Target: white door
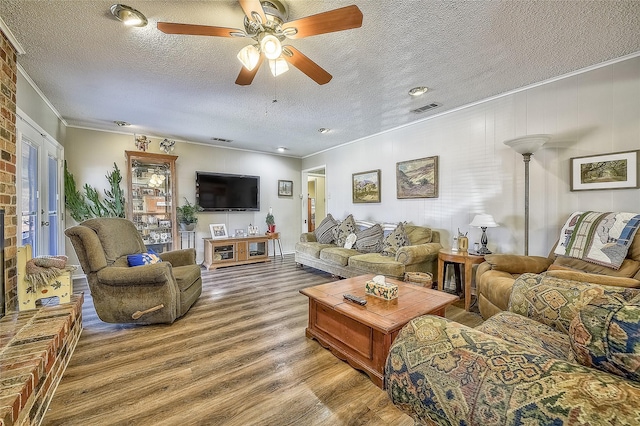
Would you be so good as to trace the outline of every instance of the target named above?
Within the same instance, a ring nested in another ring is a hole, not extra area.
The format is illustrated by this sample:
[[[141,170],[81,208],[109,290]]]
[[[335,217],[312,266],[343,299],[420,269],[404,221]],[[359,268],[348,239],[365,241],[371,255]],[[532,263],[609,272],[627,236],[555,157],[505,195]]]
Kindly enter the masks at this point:
[[[18,205],[20,234],[18,235],[19,245],[31,244],[34,255],[57,255],[63,252],[63,242],[62,233],[64,216],[62,191],[63,185],[63,172],[62,147],[29,119],[22,114],[17,121],[18,153],[18,182],[17,187],[19,198]]]

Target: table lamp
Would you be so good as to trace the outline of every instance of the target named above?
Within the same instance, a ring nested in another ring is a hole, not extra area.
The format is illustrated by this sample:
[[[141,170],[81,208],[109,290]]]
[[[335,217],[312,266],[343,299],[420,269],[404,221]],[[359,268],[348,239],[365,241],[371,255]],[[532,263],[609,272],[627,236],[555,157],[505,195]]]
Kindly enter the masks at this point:
[[[474,218],[470,224],[470,226],[482,228],[481,242],[482,246],[477,253],[481,255],[489,254],[493,253],[487,248],[488,239],[486,233],[486,229],[489,227],[495,227],[499,226],[495,221],[491,214],[477,214]]]

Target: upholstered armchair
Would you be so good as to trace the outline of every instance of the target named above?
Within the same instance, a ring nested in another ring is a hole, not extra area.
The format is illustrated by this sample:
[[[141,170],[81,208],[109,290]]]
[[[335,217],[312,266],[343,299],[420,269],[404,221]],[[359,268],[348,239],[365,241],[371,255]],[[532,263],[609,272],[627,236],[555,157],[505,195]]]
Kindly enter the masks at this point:
[[[171,323],[185,314],[198,298],[202,289],[201,268],[195,263],[195,249],[177,250],[158,254],[161,262],[130,267],[128,256],[146,253],[147,249],[133,223],[128,220],[120,218],[95,218],[66,229],[65,234],[70,238],[83,270],[86,274],[95,310],[102,321],[110,323],[134,323],[138,324]]]
[[[640,232],[639,230],[628,244],[628,250],[618,269],[572,257],[555,254],[556,246],[562,242],[558,240],[547,257],[504,254],[492,254],[484,256],[486,261],[478,266],[476,276],[479,309],[484,320],[502,311],[507,311],[513,284],[517,277],[525,273],[542,274],[557,278],[608,286],[636,288],[640,288]],[[568,223],[573,216],[579,213],[574,213],[569,216]],[[594,212],[586,212],[594,214],[603,214]]]

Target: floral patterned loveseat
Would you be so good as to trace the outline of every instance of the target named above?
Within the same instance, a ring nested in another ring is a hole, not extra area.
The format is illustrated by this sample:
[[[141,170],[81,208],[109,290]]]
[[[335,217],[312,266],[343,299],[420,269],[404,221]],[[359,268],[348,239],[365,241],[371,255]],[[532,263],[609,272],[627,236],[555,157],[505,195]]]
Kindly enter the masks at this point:
[[[403,328],[394,342],[386,363],[385,384],[388,394],[395,405],[412,416],[420,424],[457,425],[640,425],[640,290],[573,281],[545,275],[526,273],[515,280],[507,311],[496,314],[475,329],[436,316],[422,316],[413,320]]]

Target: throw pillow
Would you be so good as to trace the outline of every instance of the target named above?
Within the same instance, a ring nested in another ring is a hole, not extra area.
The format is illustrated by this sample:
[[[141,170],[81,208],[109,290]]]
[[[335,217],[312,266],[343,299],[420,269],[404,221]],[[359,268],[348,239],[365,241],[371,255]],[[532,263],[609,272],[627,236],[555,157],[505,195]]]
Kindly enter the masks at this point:
[[[356,231],[356,226],[355,221],[352,215],[350,215],[341,222],[337,226],[333,228],[333,233],[335,244],[339,247],[344,247],[345,243],[348,236]]]
[[[405,229],[403,223],[399,223],[393,231],[384,239],[383,243],[382,254],[388,256],[395,257],[397,251],[400,247],[409,246],[409,241],[408,237],[406,234]]]
[[[634,381],[640,381],[640,295],[628,302],[615,295],[604,295],[594,299],[576,315],[570,325],[569,338],[572,350],[576,360],[583,365],[600,369]]]
[[[338,222],[333,218],[331,214],[327,214],[327,215],[321,222],[314,232],[317,242],[324,244],[331,244],[334,240],[333,232],[333,228],[337,226]]]
[[[417,245],[431,243],[432,241],[432,229],[424,227],[415,225],[405,224],[405,231],[409,239],[410,245]]]
[[[357,251],[365,253],[377,253],[381,252],[382,246],[383,228],[378,224],[376,224],[371,227],[356,233],[357,238],[355,243],[355,247]]]
[[[145,253],[132,254],[127,256],[127,260],[130,267],[140,266],[154,264],[162,261],[160,258],[153,250],[149,249],[149,252]]]

